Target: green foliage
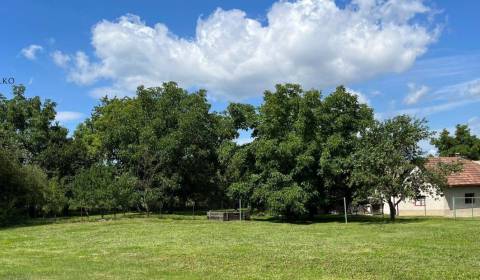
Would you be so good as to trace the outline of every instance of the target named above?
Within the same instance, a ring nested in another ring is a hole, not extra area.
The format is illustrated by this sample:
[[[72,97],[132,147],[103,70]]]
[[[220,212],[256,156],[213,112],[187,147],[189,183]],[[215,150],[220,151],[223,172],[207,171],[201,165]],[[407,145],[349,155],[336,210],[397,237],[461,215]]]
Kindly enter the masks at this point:
[[[236,129],[242,129],[244,130],[255,127],[257,123],[257,113],[254,106],[248,104],[234,103],[230,103],[227,109],[228,113],[231,118],[233,122],[233,127]]]
[[[85,211],[87,215],[92,211],[100,212],[102,215],[107,211],[114,211],[115,213],[120,210],[125,212],[137,202],[135,193],[137,182],[136,178],[128,173],[124,173],[118,176],[114,167],[100,164],[96,164],[82,171],[76,175],[72,183],[73,199],[73,205],[80,209],[82,212]]]
[[[35,213],[37,209],[41,208],[43,201],[43,195],[48,187],[48,181],[44,172],[36,166],[30,165],[22,165],[17,161],[13,155],[4,149],[0,149],[0,225],[8,222],[16,218],[25,216],[28,213]]]
[[[87,215],[89,210],[99,208],[97,205],[98,200],[101,199],[106,190],[109,186],[104,184],[111,184],[112,179],[108,169],[101,166],[93,166],[90,168],[82,171],[77,174],[72,182],[73,206],[81,209],[86,211]]]
[[[450,137],[450,133],[445,129],[441,132],[438,138],[434,138],[430,141],[438,149],[440,156],[451,156],[458,155],[472,160],[476,160],[480,159],[480,140],[474,135],[472,135],[470,130],[467,125],[457,125],[456,128],[455,135]]]
[[[69,202],[65,196],[65,189],[61,182],[57,178],[53,178],[48,181],[48,184],[43,193],[43,203],[41,209],[43,213],[47,215],[51,214],[55,216],[61,214],[65,206]]]
[[[21,85],[13,87],[13,97],[10,99],[0,98],[1,107],[0,114],[1,127],[4,132],[9,134],[10,139],[10,143],[15,143],[21,151],[19,159],[22,163],[34,163],[44,167],[45,162],[41,159],[47,156],[50,146],[66,140],[67,130],[54,122],[56,113],[55,108],[56,104],[48,99],[43,104],[39,97],[27,98],[25,95],[25,87]]]
[[[138,182],[136,177],[135,177],[129,173],[123,173],[116,177],[113,184],[111,192],[113,197],[113,205],[115,211],[119,210],[124,212],[124,213],[136,205],[138,201],[138,196],[136,192],[136,186],[138,186]]]

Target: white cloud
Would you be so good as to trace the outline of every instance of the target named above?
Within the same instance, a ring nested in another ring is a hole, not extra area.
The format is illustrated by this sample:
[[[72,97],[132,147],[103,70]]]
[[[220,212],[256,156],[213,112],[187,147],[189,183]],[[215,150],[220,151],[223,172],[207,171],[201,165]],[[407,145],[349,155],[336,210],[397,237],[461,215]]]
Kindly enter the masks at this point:
[[[55,51],[51,53],[51,55],[52,58],[54,63],[58,66],[64,68],[66,68],[71,60],[70,56],[58,50]]]
[[[472,81],[472,82],[468,84],[467,88],[467,92],[472,96],[480,96],[480,79],[476,79],[478,80]]]
[[[235,139],[234,138],[234,142],[239,145],[242,145],[250,143],[254,141],[254,138],[250,137],[240,137]]]
[[[419,143],[419,145],[421,149],[426,155],[430,155],[434,156],[438,154],[438,150],[435,146],[431,144],[429,140],[421,140]]]
[[[415,84],[411,83],[408,84],[409,91],[408,95],[405,97],[404,102],[405,104],[410,105],[418,103],[429,91],[428,87],[424,85],[420,86],[416,86]]]
[[[351,93],[352,94],[357,96],[359,102],[361,103],[370,104],[370,100],[366,97],[366,95],[358,91],[348,88],[346,88],[347,92]]]
[[[94,84],[97,80],[108,80],[112,82],[111,91],[133,91],[140,83],[149,86],[158,85],[164,81],[174,80],[184,87],[205,87],[215,96],[236,99],[257,96],[265,89],[277,83],[288,82],[300,83],[305,87],[325,87],[358,82],[386,72],[401,72],[409,68],[438,36],[439,30],[414,21],[414,17],[431,12],[420,0],[393,0],[389,1],[355,0],[344,8],[337,7],[333,0],[299,0],[294,2],[282,1],[275,3],[268,12],[266,25],[246,16],[244,11],[218,9],[208,17],[198,19],[195,38],[182,38],[175,35],[161,22],[149,27],[138,16],[132,15],[121,16],[117,21],[102,20],[92,28],[92,43],[96,57],[93,61],[84,52],[78,51],[74,57],[74,66],[70,68],[68,79],[80,85]]]
[[[432,97],[438,100],[457,100],[464,99],[469,100],[473,98],[480,98],[480,78],[467,81],[444,87],[440,89],[433,92]]]
[[[480,98],[476,100],[461,100],[452,102],[448,102],[440,104],[413,108],[396,110],[388,113],[381,113],[379,114],[382,118],[395,116],[396,115],[401,115],[406,114],[419,117],[424,117],[435,114],[441,112],[448,111],[474,103],[480,102]]]
[[[95,98],[101,98],[106,96],[110,98],[117,97],[121,97],[128,96],[133,94],[133,92],[129,92],[122,89],[107,87],[97,87],[99,88],[95,88],[89,92],[89,95]]]
[[[471,130],[472,133],[476,135],[480,135],[480,118],[478,117],[472,117],[474,118],[470,118],[467,122],[467,124]]]
[[[246,130],[239,130],[239,137],[233,140],[239,145],[242,145],[250,143],[255,140],[253,136],[252,138],[252,134],[253,130],[252,129],[248,129]]]
[[[43,47],[39,45],[33,44],[29,46],[24,48],[21,50],[21,54],[26,58],[30,60],[35,60],[37,57],[37,53],[43,50]]]
[[[404,114],[413,115],[419,117],[424,117],[441,112],[448,111],[480,102],[480,78],[442,87],[429,93],[429,88],[422,90],[424,86],[420,87],[410,86],[415,90],[411,91],[418,94],[413,94],[411,98],[413,99],[423,97],[427,93],[428,93],[430,105],[422,106],[412,108],[400,109],[396,110],[394,105],[391,107],[389,112],[378,113],[377,116],[381,119],[397,115]],[[408,104],[408,95],[404,102]],[[413,104],[416,102],[412,102],[409,104]]]
[[[85,117],[85,116],[83,113],[71,111],[58,111],[55,120],[63,123],[72,121],[76,121],[81,119]]]

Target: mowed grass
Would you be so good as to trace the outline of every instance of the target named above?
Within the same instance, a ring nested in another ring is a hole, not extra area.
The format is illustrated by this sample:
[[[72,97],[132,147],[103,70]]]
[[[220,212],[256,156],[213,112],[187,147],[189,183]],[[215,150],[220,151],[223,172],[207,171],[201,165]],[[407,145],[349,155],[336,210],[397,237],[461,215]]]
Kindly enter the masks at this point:
[[[326,219],[310,223],[286,223],[263,220],[240,222],[217,222],[198,217],[194,220],[188,217],[166,216],[162,218],[154,217],[123,218],[115,220],[82,222],[70,220],[49,224],[14,227],[0,229],[0,278],[5,279],[480,279],[480,221],[441,219],[437,218],[401,219],[396,224],[386,223],[381,219],[364,219],[344,225],[340,219]]]

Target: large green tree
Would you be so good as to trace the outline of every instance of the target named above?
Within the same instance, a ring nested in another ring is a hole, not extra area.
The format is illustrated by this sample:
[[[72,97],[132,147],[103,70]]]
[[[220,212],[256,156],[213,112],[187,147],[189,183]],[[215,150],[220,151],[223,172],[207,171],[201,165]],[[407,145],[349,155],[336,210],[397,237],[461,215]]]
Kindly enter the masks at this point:
[[[83,164],[82,149],[74,145],[74,141],[67,136],[67,130],[55,121],[56,112],[55,108],[56,104],[49,100],[42,101],[38,96],[28,98],[25,94],[25,87],[21,85],[13,87],[11,99],[0,94],[0,150],[3,155],[8,155],[3,163],[5,168],[3,169],[2,195],[15,202],[12,207],[23,213],[27,207],[31,217],[41,212],[45,214],[58,212],[58,208],[65,200],[61,199],[63,188],[64,177],[73,175],[78,164]],[[24,178],[16,179],[20,173]],[[29,194],[26,196],[22,195],[23,191]]]
[[[121,98],[103,98],[101,104],[95,108],[91,118],[79,126],[75,134],[76,139],[87,145],[88,154],[100,161],[105,161],[115,166],[124,172],[129,172],[138,178],[138,192],[143,208],[149,212],[151,207],[161,207],[165,205],[176,206],[184,204],[188,199],[214,202],[219,184],[218,167],[218,147],[226,140],[233,138],[235,134],[232,123],[227,121],[225,117],[210,111],[210,106],[206,99],[206,92],[202,90],[190,93],[171,82],[160,87],[150,88],[139,87],[136,96]]]
[[[226,172],[230,179],[229,194],[233,197],[246,199],[256,207],[289,217],[315,213],[320,207],[325,209],[335,204],[338,198],[350,195],[348,180],[351,163],[350,156],[355,151],[357,139],[356,135],[373,121],[372,110],[364,104],[360,104],[356,96],[348,93],[342,86],[322,100],[320,92],[316,90],[305,91],[297,84],[277,85],[275,92],[265,91],[264,102],[259,108],[256,116],[250,107],[230,106],[229,113],[238,129],[253,128],[253,142],[239,147],[227,146],[222,152],[222,162],[227,165]]]

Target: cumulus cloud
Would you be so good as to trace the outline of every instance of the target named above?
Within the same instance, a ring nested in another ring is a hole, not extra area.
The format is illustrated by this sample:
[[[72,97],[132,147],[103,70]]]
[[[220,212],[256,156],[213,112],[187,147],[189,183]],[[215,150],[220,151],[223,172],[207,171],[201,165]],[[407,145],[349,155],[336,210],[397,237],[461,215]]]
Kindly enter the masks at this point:
[[[357,96],[359,102],[361,103],[370,104],[370,100],[366,97],[366,95],[358,91],[354,90],[350,88],[345,89],[350,93]]]
[[[85,117],[85,116],[83,113],[71,111],[58,111],[55,119],[58,121],[63,123],[72,121],[76,121],[81,119]]]
[[[218,9],[209,16],[198,20],[194,38],[182,38],[172,33],[165,24],[159,23],[152,26],[147,25],[137,15],[125,15],[114,21],[103,20],[92,27],[92,44],[96,55],[93,59],[81,51],[72,56],[73,66],[69,69],[68,80],[83,85],[90,85],[100,80],[111,81],[111,92],[132,92],[140,83],[147,86],[158,85],[164,81],[175,80],[185,87],[205,87],[216,97],[235,99],[257,96],[276,83],[291,82],[300,83],[305,87],[325,87],[361,81],[386,72],[401,72],[409,68],[427,49],[436,39],[439,33],[436,27],[428,26],[416,20],[420,15],[428,16],[430,9],[419,0],[392,0],[388,1],[354,0],[344,8],[337,6],[333,0],[299,0],[294,2],[282,1],[273,4],[266,17],[266,23],[247,17],[244,11]]]
[[[420,86],[418,86],[412,83],[408,84],[409,91],[408,95],[405,97],[404,102],[405,104],[410,105],[418,103],[429,91],[428,87],[424,85]]]
[[[24,48],[21,50],[21,54],[26,58],[30,60],[35,60],[37,57],[37,53],[43,50],[43,47],[39,45],[33,44],[29,46]]]
[[[58,50],[52,52],[51,55],[53,62],[58,66],[64,68],[66,68],[71,60],[70,56]]]

